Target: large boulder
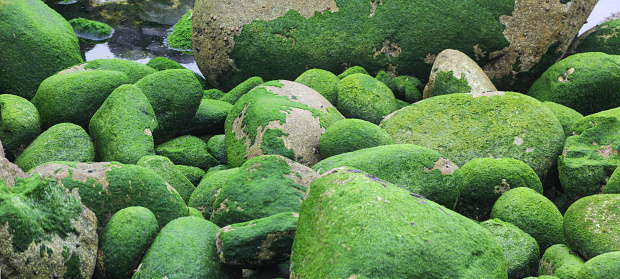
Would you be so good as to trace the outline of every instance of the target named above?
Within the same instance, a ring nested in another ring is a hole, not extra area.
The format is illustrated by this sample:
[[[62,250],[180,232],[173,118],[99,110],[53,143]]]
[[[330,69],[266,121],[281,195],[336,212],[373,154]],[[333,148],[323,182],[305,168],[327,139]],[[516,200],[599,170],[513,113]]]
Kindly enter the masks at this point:
[[[216,87],[229,88],[253,75],[261,76],[264,80],[285,79],[293,80],[307,69],[320,68],[336,73],[342,72],[346,67],[357,65],[364,67],[373,76],[382,70],[419,77],[428,77],[434,58],[445,49],[456,49],[474,59],[494,81],[500,90],[505,90],[514,85],[525,91],[542,71],[562,57],[595,5],[596,0],[534,2],[527,0],[505,0],[492,2],[477,0],[457,1],[418,0],[413,4],[407,0],[377,1],[358,0],[354,1],[332,0],[308,1],[263,1],[196,0],[193,17],[192,44],[197,64],[209,82]]]
[[[564,244],[556,244],[547,249],[540,260],[538,272],[539,275],[551,275],[563,279],[568,279],[575,278],[576,275],[583,266],[585,261],[574,251],[568,246]]]
[[[394,142],[388,133],[376,125],[367,121],[359,119],[343,119],[330,126],[321,137],[319,143],[320,151],[323,158],[327,158],[336,155],[377,146],[394,144]]]
[[[193,192],[188,202],[188,207],[195,208],[199,210],[199,211],[206,220],[210,219],[214,209],[214,204],[222,188],[227,184],[228,180],[238,172],[239,168],[230,169],[214,172],[207,173]]]
[[[175,165],[171,160],[163,156],[152,155],[143,157],[135,164],[141,166],[142,166],[151,170],[158,174],[165,180],[167,184],[171,186],[176,190],[186,203],[188,202],[191,195],[195,188],[195,187]]]
[[[24,98],[15,95],[7,94],[0,94],[0,137],[6,150],[6,155],[11,161],[24,150],[40,133],[40,123],[38,111],[34,105]]]
[[[352,74],[342,79],[338,95],[337,109],[347,118],[353,118],[365,120],[378,125],[385,117],[399,108],[394,95],[388,86],[376,79],[366,74]]]
[[[208,143],[197,137],[189,135],[178,137],[157,146],[155,150],[157,154],[169,158],[175,165],[185,165],[198,167],[206,171],[207,170],[212,167],[218,165],[218,161],[208,152]]]
[[[611,252],[602,254],[587,261],[579,272],[575,277],[575,279],[596,279],[619,278],[618,271],[620,268],[620,251]]]
[[[17,95],[29,100],[34,96],[41,82],[59,71],[83,62],[77,37],[69,23],[59,14],[53,10],[40,0],[6,0],[0,2],[0,10],[3,14],[0,18],[0,69],[0,94],[10,94]]]

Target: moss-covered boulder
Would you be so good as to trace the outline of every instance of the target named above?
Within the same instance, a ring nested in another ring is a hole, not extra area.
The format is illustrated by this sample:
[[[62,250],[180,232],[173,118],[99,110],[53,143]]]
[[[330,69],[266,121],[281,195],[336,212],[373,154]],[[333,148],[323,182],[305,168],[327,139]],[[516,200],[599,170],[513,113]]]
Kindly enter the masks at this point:
[[[107,98],[115,89],[121,85],[131,83],[131,79],[125,74],[119,71],[97,70],[80,70],[76,71],[63,73],[51,76],[43,81],[32,101],[39,111],[42,127],[46,129],[56,124],[63,123],[73,123],[81,126],[87,130],[91,118]]]
[[[574,123],[571,127],[572,136],[568,137],[562,153],[558,160],[558,169],[560,182],[569,200],[574,201],[585,196],[599,194],[603,192],[610,176],[620,164],[620,157],[618,153],[620,146],[620,107],[586,116]]]
[[[314,90],[302,84],[289,81],[282,80],[268,82],[256,87],[244,95],[237,101],[227,117],[225,126],[226,132],[226,152],[228,164],[233,167],[241,166],[246,160],[265,154],[278,154],[306,165],[311,166],[320,160],[319,141],[326,128],[344,117],[323,96]]]
[[[264,83],[263,79],[255,76],[256,77],[251,77],[237,85],[221,97],[219,99],[220,101],[224,101],[234,105],[238,101],[240,97],[247,93],[260,84]]]
[[[130,79],[130,83],[135,83],[142,78],[148,75],[152,74],[156,72],[156,70],[144,64],[129,60],[119,59],[98,59],[85,62],[84,69],[103,70],[116,71],[121,72],[127,75]]]
[[[214,203],[214,210],[210,220],[220,226],[224,226],[235,223],[239,223],[266,217],[284,212],[298,212],[302,202],[306,198],[310,184],[319,176],[316,172],[305,166],[278,155],[264,155],[249,160],[240,167],[238,171],[231,176],[220,190]]]
[[[618,270],[620,270],[620,251],[619,251],[602,254],[587,261],[579,272],[575,277],[575,279],[596,279],[617,278],[619,277]]]
[[[2,66],[0,70],[0,94],[13,94],[29,100],[35,95],[42,81],[60,71],[67,68],[83,62],[77,37],[68,22],[59,14],[39,0],[5,0],[0,3],[2,14],[0,22],[0,59]]]
[[[388,181],[408,190],[415,194],[423,196],[450,209],[454,209],[463,186],[463,179],[460,169],[451,161],[435,151],[419,146],[407,144],[381,146],[359,150],[330,157],[316,164],[313,169],[322,174],[334,168],[347,166],[361,170],[378,179]]]
[[[438,204],[400,188],[396,185],[373,178],[358,170],[347,168],[339,168],[331,171],[312,183],[309,197],[302,205],[291,256],[291,278],[503,278],[507,278],[507,270],[502,248],[491,233],[471,220]]]
[[[239,168],[230,169],[207,173],[193,192],[188,202],[188,206],[199,210],[204,218],[208,220],[210,219],[214,210],[214,204],[222,188],[225,187],[229,179],[237,173]]]
[[[206,171],[210,168],[219,164],[217,160],[208,152],[208,144],[200,138],[190,135],[178,137],[157,146],[155,150],[157,154],[169,158],[174,164],[181,165],[185,165],[198,167]]]
[[[156,142],[162,142],[172,138],[178,132],[194,117],[202,99],[203,89],[198,80],[194,77],[194,73],[188,70],[178,69],[158,71],[139,80],[134,85],[140,88],[150,102],[157,118],[158,126],[153,132]]]
[[[542,101],[552,101],[569,107],[584,115],[588,115],[620,106],[620,101],[618,89],[620,85],[620,56],[596,52],[571,55],[548,68],[531,87],[527,94]]]
[[[575,110],[563,105],[548,101],[542,103],[549,108],[556,116],[560,122],[563,129],[566,137],[572,136],[571,126],[577,121],[584,117],[584,116]]]
[[[145,65],[150,67],[158,71],[161,71],[171,69],[188,69],[176,61],[166,57],[156,57],[149,60]],[[194,73],[194,75],[198,80],[203,87],[204,88],[211,88],[207,84],[206,80],[198,73]]]
[[[132,206],[141,206],[147,208],[153,212],[158,221],[160,228],[172,220],[188,215],[188,210],[180,195],[157,173],[144,167],[135,165],[105,162],[97,163],[54,162],[34,168],[30,173],[38,173],[45,177],[51,177],[57,180],[68,189],[80,197],[83,204],[91,209],[96,215],[100,230],[104,228],[112,216],[121,209]]]
[[[15,185],[15,180],[18,178],[25,178],[29,177],[23,170],[13,163],[10,162],[5,156],[3,146],[0,140],[0,194],[4,191],[8,191],[8,189]]]
[[[603,190],[603,194],[620,194],[620,170],[619,172],[620,167],[617,167],[609,178],[607,183]]]
[[[173,162],[169,158],[162,156],[153,155],[142,157],[136,164],[152,170],[163,178],[167,184],[173,187],[187,204],[192,193],[195,189],[195,187],[185,176],[181,171],[177,169]]]
[[[40,134],[40,121],[38,112],[35,106],[27,100],[19,96],[8,94],[0,94],[0,138],[4,146],[7,158],[12,161],[18,155]]]
[[[221,266],[216,251],[215,236],[220,228],[209,221],[191,216],[176,219],[166,225],[159,233],[148,250],[136,272],[132,278],[137,279],[143,278],[147,279],[160,278],[208,278],[221,279],[232,278],[224,270]]]
[[[57,161],[93,162],[95,158],[95,149],[90,137],[80,126],[69,123],[62,123],[53,126],[41,134],[16,158],[15,163],[25,171],[29,171],[37,166],[48,162]]]
[[[28,178],[18,178],[15,185],[9,189],[0,190],[0,266],[3,278],[91,278],[95,268],[98,234],[95,214],[80,202],[79,198],[70,193],[57,180],[35,176]]]
[[[367,121],[359,119],[345,119],[335,123],[329,127],[321,137],[319,143],[320,151],[323,158],[327,158],[336,155],[377,146],[393,144],[393,140],[387,132],[376,125]]]
[[[546,175],[555,164],[564,144],[564,132],[557,118],[551,110],[535,99],[519,93],[498,91],[478,94],[470,94],[456,93],[429,98],[399,110],[386,118],[380,126],[390,134],[396,143],[408,143],[427,147],[444,155],[459,166],[474,158],[488,157],[495,158],[509,157],[523,161],[532,168],[543,182]]]
[[[206,171],[205,171],[200,168],[192,166],[180,165],[175,165],[176,168],[183,173],[186,178],[195,186],[198,186],[200,182],[206,173]]]
[[[237,268],[250,269],[279,263],[287,260],[290,256],[292,246],[299,214],[294,212],[285,212],[274,215],[246,222],[229,225],[220,229],[216,236],[216,241],[218,256],[223,264]]]
[[[196,136],[200,136],[212,134],[217,134],[224,133],[225,120],[228,114],[233,107],[230,103],[218,100],[214,100],[206,98],[203,98],[200,103],[195,115],[193,117],[184,127],[180,132],[182,134],[187,134]]]
[[[117,88],[104,102],[91,119],[89,126],[89,132],[95,144],[100,161],[116,161],[128,164],[135,164],[141,157],[149,155],[155,155],[154,141],[152,131],[156,129],[157,123],[154,112],[146,96],[142,93],[140,89],[132,85],[122,85]]]
[[[620,19],[615,19],[597,25],[579,36],[573,43],[570,51],[579,53],[592,52],[601,52],[612,55],[620,55],[620,37],[617,35],[620,30]]]
[[[169,33],[165,40],[165,45],[172,49],[187,52],[192,52],[191,38],[191,34],[192,16],[193,11],[190,10],[184,15],[179,20],[172,28],[172,32]]]
[[[496,218],[515,225],[525,232],[531,235],[537,242],[540,248],[541,253],[544,253],[546,249],[555,244],[561,244],[565,243],[564,233],[562,227],[563,221],[563,217],[555,205],[543,195],[528,187],[520,187],[511,190],[503,194],[496,202],[492,209],[490,218]]]
[[[569,207],[564,216],[564,234],[567,240],[567,244],[571,247],[587,260],[608,252],[620,251],[620,194],[601,194],[581,198]]]
[[[292,80],[308,69],[319,68],[338,73],[354,65],[362,66],[374,77],[380,70],[425,78],[431,70],[434,58],[445,49],[457,49],[477,62],[502,90],[526,90],[540,73],[563,56],[597,1],[584,0],[577,3],[570,1],[553,1],[542,3],[520,0],[495,1],[492,6],[481,0],[453,1],[422,0],[412,6],[409,0],[376,1],[354,0],[289,1],[285,3],[262,0],[249,3],[241,0],[198,0],[194,6],[192,40],[197,64],[209,82],[217,87],[229,88],[253,75],[261,76],[264,80],[285,79]]]
[[[303,84],[317,91],[329,101],[332,105],[337,106],[338,95],[340,86],[340,78],[333,73],[322,69],[318,69],[314,68],[316,69],[311,69],[304,72],[295,79],[295,83],[296,82]]]
[[[498,91],[484,71],[480,68],[476,62],[465,54],[457,50],[447,49],[439,53],[435,60],[427,83],[422,94],[424,98],[454,93],[480,93]]]
[[[535,239],[511,223],[505,222],[498,219],[490,219],[479,224],[491,231],[504,251],[508,274],[508,278],[515,279],[519,279],[535,274],[538,266],[538,261],[540,254],[539,247]]]
[[[107,40],[111,38],[113,34],[114,30],[107,24],[100,22],[92,20],[81,18],[75,18],[68,21],[75,33],[77,37],[89,41],[98,42],[102,42]]]
[[[562,279],[568,279],[575,278],[576,274],[581,270],[585,261],[574,251],[571,248],[564,244],[557,244],[548,248],[543,255],[540,261],[538,272],[539,275],[544,275],[555,276]]]
[[[402,75],[403,76],[397,76],[392,78],[390,75],[383,71],[382,71],[377,74],[376,79],[384,83],[391,89],[397,100],[401,100],[406,102],[409,104],[422,100],[423,97],[421,92],[424,88],[424,84],[422,84],[420,80],[414,77]]]
[[[393,93],[385,84],[370,76],[365,74],[352,74],[342,79],[338,95],[337,109],[347,118],[355,118],[365,120],[378,125],[385,117],[399,108]]]
[[[209,90],[205,90],[204,93],[203,98],[217,100],[223,97],[225,93],[222,91],[218,89],[207,89]]]
[[[226,151],[225,140],[225,136],[226,135],[222,134],[220,135],[216,135],[210,138],[207,143],[207,149],[210,154],[222,165],[226,165],[227,163]]]
[[[470,218],[481,221],[488,219],[494,204],[499,197],[510,190],[519,187],[527,187],[533,189],[539,194],[543,194],[543,188],[539,178],[533,170],[526,164],[521,161],[510,158],[501,158],[497,159],[489,158],[476,158],[467,162],[461,167],[464,183],[461,193],[461,198],[456,211]]]
[[[155,216],[150,210],[144,207],[137,206],[133,206],[122,209],[114,214],[102,232],[99,240],[96,275],[100,278],[130,278],[140,263],[142,257],[152,240],[156,235],[159,229],[159,225]]]

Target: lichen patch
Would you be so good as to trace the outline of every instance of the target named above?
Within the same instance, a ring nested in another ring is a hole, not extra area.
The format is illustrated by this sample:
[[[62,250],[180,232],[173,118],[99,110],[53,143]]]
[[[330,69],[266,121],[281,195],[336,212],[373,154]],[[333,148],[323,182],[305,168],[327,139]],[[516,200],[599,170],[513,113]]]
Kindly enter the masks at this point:
[[[573,68],[569,68],[564,74],[559,76],[558,79],[559,82],[566,83],[571,81],[567,77],[575,71],[575,69]]]
[[[382,0],[370,0],[370,4],[371,6],[369,16],[371,19],[374,16],[376,9],[378,5],[383,5]]]
[[[609,159],[612,154],[616,156],[618,156],[618,150],[613,148],[612,145],[612,144],[608,145],[600,145],[601,149],[597,150],[598,155],[604,157],[605,159]]]
[[[487,53],[487,52],[482,50],[479,45],[480,44],[477,44],[473,47],[476,60],[480,60],[480,59],[485,57]]]
[[[389,61],[390,57],[397,57],[402,53],[402,49],[395,43],[391,43],[387,38],[383,43],[383,44],[382,48],[378,51],[374,47],[373,49],[374,53],[372,58],[376,58],[379,54],[384,53],[385,53]]]
[[[443,175],[453,174],[456,169],[458,168],[457,165],[452,162],[448,159],[442,158],[444,157],[440,157],[438,161],[435,162],[433,168],[429,169],[425,167],[424,166],[424,171],[429,172],[437,169],[440,170]]]
[[[494,193],[499,194],[503,194],[510,190],[511,189],[509,184],[506,179],[502,179],[502,181],[499,185],[495,185],[494,188]]]
[[[82,63],[84,64],[74,66],[70,68],[64,70],[57,73],[58,75],[61,74],[73,72],[84,71],[92,71],[92,69],[85,69],[87,63]]]
[[[521,138],[517,136],[515,136],[514,139],[513,144],[518,145],[516,146],[521,146],[524,142],[523,138]]]
[[[428,64],[432,64],[434,63],[437,56],[434,54],[428,53],[426,57],[424,58],[424,62]]]
[[[145,134],[149,136],[153,136],[152,133],[152,131],[148,128],[147,127],[144,131]]]

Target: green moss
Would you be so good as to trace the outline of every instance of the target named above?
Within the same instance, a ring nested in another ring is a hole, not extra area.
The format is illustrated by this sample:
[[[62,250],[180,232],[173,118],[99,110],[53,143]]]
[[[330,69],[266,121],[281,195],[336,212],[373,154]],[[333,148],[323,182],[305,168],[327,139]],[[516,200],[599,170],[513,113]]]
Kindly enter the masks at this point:
[[[261,147],[262,152],[265,154],[278,154],[293,160],[297,160],[296,156],[293,150],[287,149],[282,138],[290,135],[280,130],[272,129],[268,129],[270,130],[266,130],[263,136]]]
[[[571,127],[574,123],[583,118],[583,115],[571,108],[552,102],[546,101],[542,103],[549,108],[556,116],[560,122],[564,131],[566,137],[572,136]]]
[[[173,31],[166,37],[165,44],[170,48],[186,52],[192,52],[191,35],[192,17],[193,11],[190,10],[184,15],[182,17],[172,28]]]
[[[149,60],[146,64],[146,66],[150,67],[158,71],[161,71],[171,69],[188,69],[183,66],[177,62],[170,59],[166,57],[156,57]],[[209,88],[209,87],[206,81],[202,76],[195,72],[194,75],[199,81],[203,88]]]
[[[82,275],[80,267],[81,263],[80,264],[80,259],[78,255],[74,253],[72,253],[70,258],[66,261],[65,261],[64,265],[66,269],[64,276],[64,278],[70,278],[81,279],[85,278]]]
[[[577,46],[575,51],[579,53],[592,52],[601,52],[612,55],[620,55],[620,39],[618,35],[620,28],[620,19],[613,20],[597,25],[592,33],[586,33],[577,40],[580,42],[574,42]]]
[[[434,88],[431,95],[435,96],[448,94],[455,93],[467,93],[471,92],[471,88],[469,85],[464,73],[461,74],[461,78],[456,78],[452,71],[440,71],[436,73]]]
[[[205,219],[205,218],[200,211],[196,208],[192,207],[188,207],[189,215],[190,216],[199,217],[197,218]]]
[[[137,62],[128,60],[120,59],[97,59],[86,62],[85,69],[117,71],[126,74],[130,79],[130,83],[135,83],[142,78],[157,71],[148,66]]]
[[[169,158],[175,165],[185,165],[198,167],[205,171],[214,166],[218,165],[218,161],[208,152],[208,146],[206,142],[197,137],[189,135],[184,135],[173,139],[157,146],[155,150],[157,154]]]
[[[176,190],[186,203],[188,202],[191,195],[195,188],[193,184],[186,178],[182,172],[177,169],[172,161],[166,157],[154,155],[156,156],[143,156],[136,164],[150,169],[158,174],[171,186]]]
[[[370,75],[368,71],[363,67],[359,66],[354,66],[346,69],[340,74],[337,76],[339,79],[343,79],[348,76],[354,74],[361,74]]]
[[[176,168],[183,173],[186,178],[195,186],[199,186],[198,185],[206,173],[206,171],[194,166],[179,165],[175,165]]]
[[[332,105],[336,106],[340,84],[340,79],[336,75],[331,72],[321,69],[311,69],[304,72],[295,79],[295,83],[296,82],[303,84],[317,91],[329,101]]]
[[[238,85],[234,88],[222,96],[219,100],[227,102],[234,105],[239,99],[242,96],[257,86],[264,83],[263,79],[259,77],[251,77],[246,80]]]
[[[338,99],[337,109],[347,118],[355,118],[365,120],[378,125],[383,119],[383,118],[399,108],[393,93],[385,84],[366,74],[352,74],[342,79]]]
[[[207,143],[207,148],[209,152],[213,157],[217,159],[220,164],[223,165],[227,164],[226,154],[225,141],[225,135],[221,134],[223,135],[216,135],[210,138]]]
[[[15,95],[3,94],[0,97],[0,138],[5,149],[5,155],[9,161],[13,161],[40,133],[40,123],[38,111],[34,105],[24,98]]]
[[[225,93],[218,89],[210,89],[204,91],[203,99],[205,98],[215,100],[217,100],[223,97]]]
[[[224,133],[224,124],[228,114],[233,107],[230,103],[218,100],[203,98],[201,101],[196,113],[189,123],[186,124],[184,129],[180,132],[183,134],[188,134],[196,136]]]
[[[583,266],[585,261],[574,251],[571,248],[564,244],[557,244],[548,248],[543,255],[540,261],[538,272],[541,275],[551,275],[563,279],[568,279],[575,278],[576,275]]]
[[[232,169],[227,169],[214,172],[210,172],[206,174],[191,196],[188,202],[188,206],[199,210],[204,218],[208,220],[210,219],[214,209],[214,204],[217,198],[219,192],[226,184],[229,178],[233,176],[238,171],[237,167]]]
[[[107,40],[111,38],[114,31],[110,26],[104,23],[99,22],[82,18],[75,18],[68,21],[77,36],[82,39],[98,42]]]
[[[618,276],[618,270],[620,270],[620,251],[616,251],[603,254],[589,260],[583,265],[583,267],[576,276],[575,279],[605,278],[613,278]]]
[[[367,121],[356,119],[345,119],[335,123],[329,127],[321,137],[319,145],[322,158],[326,158],[340,154],[377,146],[393,144],[392,138],[383,130],[376,125]]]

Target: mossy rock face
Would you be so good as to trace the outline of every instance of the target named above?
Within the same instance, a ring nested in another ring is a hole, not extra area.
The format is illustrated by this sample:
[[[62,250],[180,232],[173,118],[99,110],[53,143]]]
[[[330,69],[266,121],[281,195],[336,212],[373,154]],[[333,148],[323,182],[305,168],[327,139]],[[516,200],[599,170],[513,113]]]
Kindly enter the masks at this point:
[[[378,125],[385,117],[399,108],[393,93],[385,84],[370,76],[365,74],[352,74],[342,79],[338,95],[338,101],[337,108],[346,118],[355,118],[365,120]]]
[[[557,244],[548,248],[543,255],[540,261],[538,272],[538,274],[543,275],[555,276],[562,279],[568,279],[575,278],[576,274],[581,270],[585,261],[578,254],[565,244]]]
[[[19,96],[8,94],[2,94],[0,97],[0,138],[4,147],[8,159],[12,161],[18,155],[40,134],[40,121],[38,112],[35,106],[27,100]]]
[[[620,19],[617,19],[608,21],[598,25],[587,31],[578,37],[573,43],[571,50],[578,53],[593,52],[601,52],[612,55],[620,55],[620,38],[618,34],[620,31]]]
[[[337,102],[340,84],[340,78],[333,73],[322,69],[311,69],[304,72],[295,79],[295,83],[296,82],[303,84],[317,91],[329,101],[332,105],[337,106]]]
[[[310,184],[319,176],[316,172],[305,166],[278,155],[264,155],[249,160],[240,167],[238,171],[231,176],[220,190],[214,203],[214,210],[210,220],[220,226],[243,222],[271,216],[283,212],[298,212],[302,202],[307,196]]]
[[[51,177],[61,182],[61,184],[79,196],[83,204],[93,210],[97,217],[99,229],[103,229],[113,215],[121,209],[132,206],[144,206],[153,212],[158,221],[160,228],[172,220],[188,215],[188,210],[180,195],[157,173],[144,167],[135,165],[105,162],[96,163],[54,162],[34,168],[31,173],[39,173],[44,177]]]
[[[587,261],[583,266],[583,267],[576,276],[575,279],[599,279],[614,278],[618,278],[618,270],[620,270],[620,251],[619,251],[602,254]]]
[[[176,168],[183,173],[186,178],[195,186],[198,186],[200,182],[206,173],[206,171],[205,171],[200,168],[192,166],[180,165],[175,165]]]
[[[377,146],[393,144],[393,140],[387,132],[376,125],[367,121],[356,119],[345,119],[335,123],[329,127],[321,137],[319,144],[321,154],[324,159],[335,155]]]
[[[39,0],[5,0],[0,3],[0,9],[3,15],[0,19],[0,47],[1,51],[0,86],[0,94],[11,94],[23,97],[28,100],[32,99],[38,89],[41,82],[59,71],[83,62],[77,37],[68,22],[59,14]]]
[[[428,98],[435,96],[456,93],[480,93],[497,91],[496,87],[492,83],[489,78],[476,62],[465,54],[457,50],[447,49],[439,53],[434,61],[430,76],[423,93],[423,98]]]
[[[192,52],[191,36],[192,16],[193,11],[189,11],[184,15],[179,20],[172,28],[173,32],[169,33],[165,40],[165,44],[170,48],[176,50],[187,52]]]
[[[224,129],[226,118],[233,107],[230,103],[218,100],[207,99],[203,98],[195,114],[189,123],[187,123],[180,133],[183,134],[189,134],[195,136],[201,136],[211,134],[215,134],[224,133],[225,129]]]
[[[15,163],[24,170],[28,171],[42,164],[54,161],[65,161],[92,162],[95,158],[95,149],[89,135],[80,126],[69,123],[62,123],[53,126],[41,134],[16,158]]]
[[[620,194],[603,194],[601,195],[594,195],[582,198],[571,205],[566,212],[564,218],[564,233],[569,245],[587,260],[602,254],[609,252],[620,251]]]
[[[461,169],[464,181],[464,186],[461,192],[461,198],[458,207],[458,212],[472,219],[482,221],[488,219],[496,200],[503,194],[512,189],[519,187],[527,187],[533,189],[539,194],[543,194],[543,188],[539,178],[533,170],[526,164],[521,161],[510,158],[502,158],[498,159],[488,158],[475,158],[463,165]]]
[[[256,1],[249,4],[245,1],[197,0],[194,8],[192,42],[197,64],[209,82],[216,87],[229,88],[253,75],[261,76],[264,80],[285,79],[292,80],[308,69],[319,68],[338,73],[351,66],[361,66],[374,76],[381,70],[419,77],[426,77],[437,54],[446,49],[457,49],[477,62],[503,91],[516,85],[525,91],[542,71],[554,63],[564,54],[597,1],[593,0],[580,1],[578,5],[570,1],[554,1],[542,4],[523,0],[508,0],[496,1],[491,5],[481,0],[455,1],[424,0],[413,5],[407,0],[375,1],[355,1],[335,0],[275,2],[271,1]]]
[[[222,96],[219,100],[227,102],[234,105],[239,99],[242,96],[260,84],[264,83],[263,79],[259,77],[251,77],[244,81]]]
[[[225,140],[225,135],[223,134],[221,135],[216,135],[210,138],[207,143],[207,147],[209,152],[213,157],[217,159],[221,166],[222,165],[226,165],[227,163],[226,151]]]
[[[113,34],[114,30],[109,25],[104,23],[86,19],[82,18],[76,18],[68,21],[75,33],[78,38],[84,39],[88,41],[100,42],[105,41],[111,38]]]
[[[302,205],[291,256],[291,278],[502,278],[507,278],[507,270],[502,248],[491,233],[471,220],[438,204],[400,188],[393,184],[372,178],[366,173],[351,168],[338,168],[327,173],[312,183],[309,197]]]
[[[227,117],[225,125],[226,152],[228,164],[233,167],[241,166],[246,160],[262,155],[271,154],[278,154],[308,166],[312,166],[320,160],[319,141],[326,128],[344,117],[324,97],[314,90],[300,83],[282,80],[283,81],[271,81],[256,87],[244,95],[237,101]]]
[[[99,240],[97,267],[96,271],[97,275],[103,278],[128,278],[133,274],[133,270],[137,268],[143,255],[151,241],[156,235],[159,229],[159,225],[155,216],[150,210],[144,207],[136,206],[122,209],[114,214],[104,229]]]
[[[572,125],[584,116],[575,110],[563,105],[548,101],[542,103],[549,108],[556,116],[560,122],[565,134],[566,138],[573,135],[570,129]]]
[[[531,87],[527,94],[542,101],[552,101],[569,107],[584,115],[588,115],[615,108],[620,106],[620,96],[617,89],[620,85],[620,56],[594,52],[592,53],[583,53],[572,55],[549,67]]]
[[[60,123],[73,123],[81,126],[87,130],[91,118],[100,107],[106,99],[115,89],[121,85],[131,83],[131,79],[125,74],[119,71],[97,70],[80,70],[76,71],[63,73],[51,76],[43,81],[31,102],[36,106],[41,118],[41,124],[44,129]]]
[[[469,94],[457,93],[438,96],[421,101],[399,110],[384,119],[380,126],[388,132],[396,143],[408,143],[427,147],[444,155],[459,166],[474,158],[490,157],[495,158],[509,157],[523,161],[532,168],[542,180],[554,165],[564,146],[564,132],[557,118],[551,110],[535,99],[519,93],[498,91],[478,94]]]
[[[154,112],[146,96],[142,93],[140,89],[132,85],[123,85],[114,90],[92,117],[89,126],[89,131],[96,145],[97,152],[101,161],[116,161],[128,164],[135,164],[141,157],[149,155],[155,155],[154,139],[152,133],[158,126]]]
[[[121,72],[127,75],[130,79],[130,83],[135,83],[142,78],[148,75],[152,74],[157,71],[146,65],[134,61],[119,59],[95,59],[97,60],[92,60],[85,63],[84,68],[85,70],[91,69],[117,71]]]
[[[275,215],[242,223],[238,223],[226,226],[220,229],[216,236],[216,241],[218,256],[223,264],[237,268],[250,269],[279,263],[285,261],[290,257],[291,249],[295,234],[299,214],[294,212],[284,212]]]
[[[450,209],[454,209],[463,186],[463,178],[460,169],[451,161],[435,151],[419,146],[407,144],[399,144],[374,147],[338,155],[325,159],[314,166],[313,169],[322,174],[334,168],[347,166],[367,172],[373,177],[393,183],[416,194],[421,195]]]
[[[210,172],[205,175],[197,187],[193,192],[188,202],[188,206],[199,210],[205,219],[209,220],[214,210],[214,204],[222,188],[227,184],[228,180],[236,174],[239,168],[233,168],[214,172]]]
[[[538,266],[538,261],[540,254],[539,247],[535,239],[511,223],[505,222],[498,219],[491,219],[480,223],[480,224],[491,232],[498,241],[504,252],[508,273],[508,278],[515,279],[520,279],[530,275],[534,274]]]
[[[0,190],[0,254],[2,258],[0,265],[3,278],[80,278],[87,279],[92,277],[95,267],[97,243],[97,221],[94,213],[85,206],[81,204],[80,200],[54,179],[44,178],[37,175],[29,178],[16,178],[16,184],[7,191]]]
[[[620,158],[617,153],[620,148],[620,107],[587,116],[574,123],[571,127],[572,136],[568,137],[562,153],[558,160],[559,179],[569,200],[574,201],[582,197],[603,193],[609,178],[620,164]]]
[[[159,233],[148,250],[141,263],[138,269],[132,278],[138,279],[145,278],[151,279],[156,278],[160,279],[165,278],[207,278],[222,279],[231,278],[221,267],[217,256],[215,242],[215,236],[220,228],[209,221],[191,216],[176,219],[166,225]]]
[[[155,149],[157,154],[169,158],[174,164],[181,165],[185,165],[198,167],[206,171],[210,168],[219,164],[217,160],[208,152],[208,146],[206,142],[199,138],[191,135],[187,135],[185,136],[178,137],[159,145]]]
[[[173,162],[169,158],[162,156],[153,155],[142,157],[136,164],[152,170],[163,178],[167,184],[171,186],[176,190],[186,203],[188,202],[191,195],[195,188],[195,187],[185,176],[181,171],[177,169]]]
[[[505,222],[509,222],[515,225],[525,232],[531,235],[537,242],[540,248],[541,253],[544,253],[546,249],[555,244],[564,244],[565,240],[562,227],[563,219],[562,215],[554,204],[544,196],[532,189],[525,187],[520,187],[511,190],[505,193],[498,199],[493,207],[490,217],[499,219]]]
[[[154,132],[155,142],[162,142],[172,138],[178,132],[194,117],[202,99],[203,90],[198,80],[194,77],[194,73],[188,70],[176,69],[155,72],[139,80],[135,85],[140,88],[150,102],[157,118],[158,126]]]

